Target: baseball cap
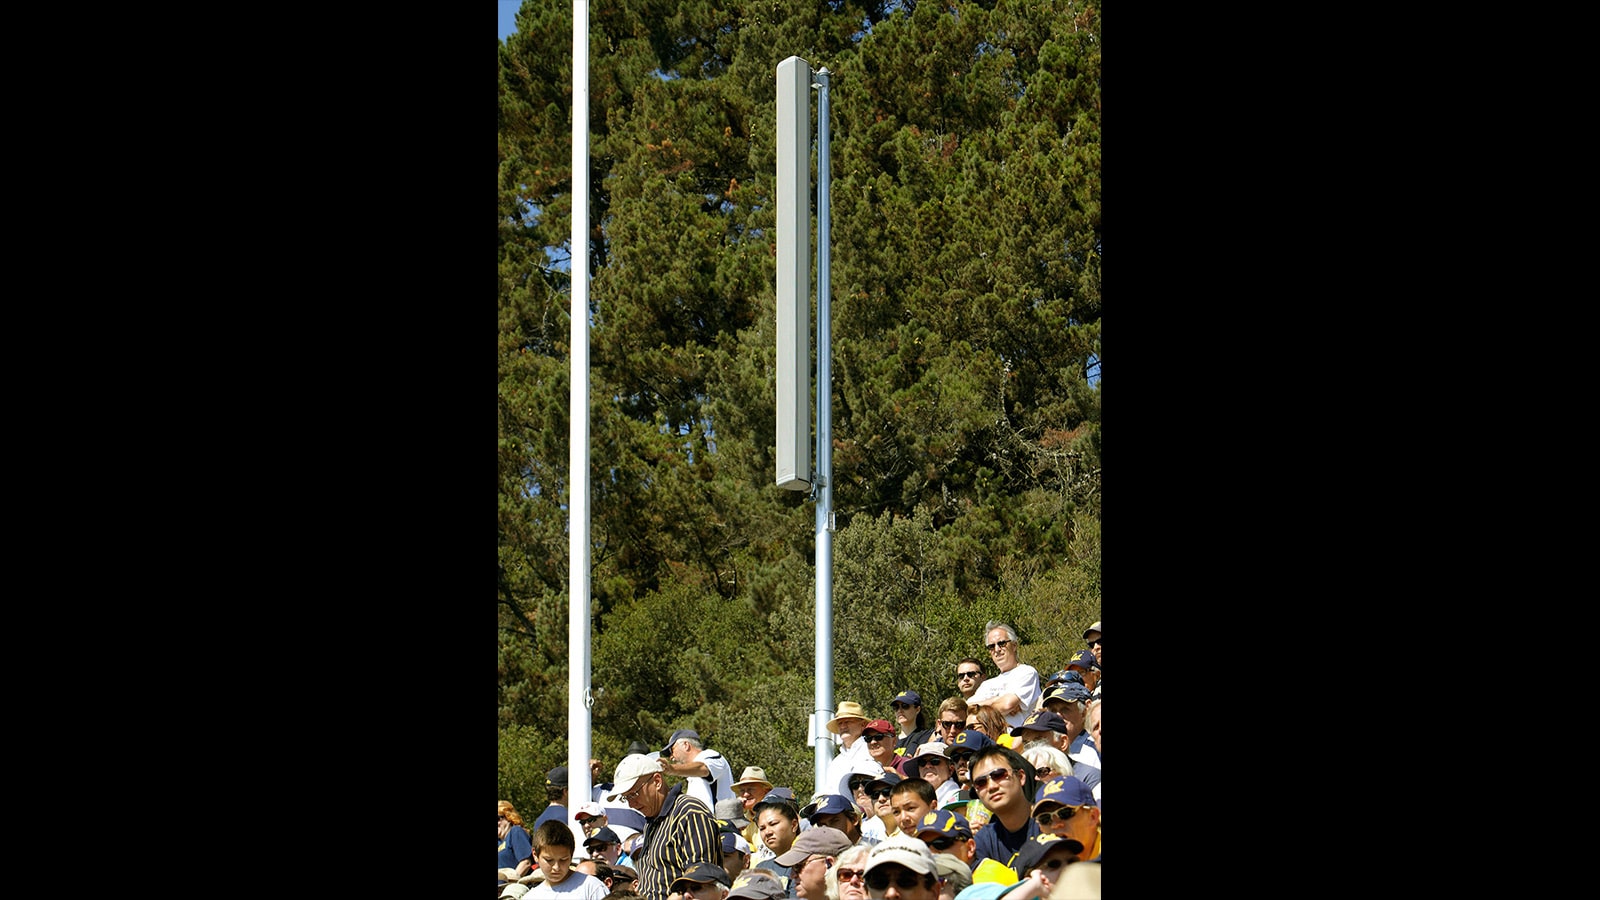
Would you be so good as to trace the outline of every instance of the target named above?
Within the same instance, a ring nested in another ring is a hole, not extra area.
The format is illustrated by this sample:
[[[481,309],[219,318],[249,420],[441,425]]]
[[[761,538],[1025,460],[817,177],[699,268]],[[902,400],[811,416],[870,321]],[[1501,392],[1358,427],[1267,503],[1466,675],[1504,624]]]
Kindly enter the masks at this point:
[[[792,789],[785,787],[777,787],[772,789],[762,798],[761,803],[781,801],[786,801],[793,804],[797,802]]]
[[[567,787],[568,783],[568,769],[564,766],[559,766],[547,772],[547,786]]]
[[[922,702],[919,694],[913,690],[906,690],[894,697],[890,704],[898,703],[921,706]]]
[[[614,775],[614,786],[612,791],[604,795],[606,801],[616,801],[633,788],[639,779],[661,771],[661,762],[659,758],[641,754],[633,754],[623,758]]]
[[[863,735],[867,732],[876,732],[884,734],[893,734],[895,730],[894,726],[886,720],[882,719],[875,719],[868,722],[863,729]]]
[[[885,864],[898,864],[923,875],[936,875],[937,867],[931,851],[921,840],[898,834],[885,839],[873,847],[869,855],[864,871],[868,873]]]
[[[947,852],[934,852],[933,857],[935,861],[937,877],[944,879],[947,885],[951,886],[952,890],[958,892],[971,884],[971,869],[967,862]]]
[[[741,834],[732,831],[721,834],[721,841],[723,854],[728,854],[736,851],[748,855],[751,851],[748,843]]]
[[[1020,737],[1026,731],[1049,731],[1064,734],[1068,733],[1068,727],[1060,715],[1050,710],[1040,710],[1032,713],[1018,726],[1010,731],[1011,737]]]
[[[813,854],[836,856],[854,843],[840,830],[827,826],[814,826],[800,834],[787,852],[774,858],[779,866],[792,867]]]
[[[574,812],[574,817],[581,821],[585,818],[590,817],[597,817],[607,815],[605,808],[599,803],[595,801],[589,801],[579,805]]]
[[[775,877],[768,877],[772,874],[763,869],[761,874],[742,873],[734,880],[727,900],[737,900],[742,897],[751,900],[782,900],[786,895],[785,886]]]
[[[1091,790],[1085,782],[1075,776],[1064,775],[1051,778],[1042,782],[1031,810],[1036,813],[1044,803],[1054,803],[1066,806],[1099,806]]]
[[[717,801],[714,816],[717,820],[731,823],[741,828],[749,825],[749,820],[744,816],[742,801],[737,798],[730,798]]]
[[[1083,632],[1083,639],[1089,642],[1091,634],[1098,634],[1101,630],[1101,621],[1096,621]]]
[[[666,755],[670,755],[672,747],[680,740],[687,738],[691,739],[698,743],[701,739],[697,731],[690,729],[679,729],[674,732],[666,744],[659,752]]]
[[[1087,649],[1077,653],[1074,657],[1069,660],[1066,667],[1069,669],[1075,666],[1086,670],[1092,668],[1096,665],[1096,660],[1092,651]]]
[[[1014,868],[1021,877],[1039,864],[1048,852],[1058,849],[1064,849],[1075,855],[1082,852],[1083,846],[1081,842],[1054,834],[1049,833],[1038,835],[1027,840],[1018,852]]]
[[[968,729],[956,734],[948,748],[948,755],[953,759],[975,754],[998,744],[983,733],[975,729]]]
[[[633,867],[622,865],[614,864],[610,866],[613,874],[613,881],[622,880],[637,882],[639,877],[637,872]]]
[[[838,794],[824,794],[818,796],[813,802],[799,811],[800,818],[811,819],[818,815],[844,813],[854,810],[859,811],[853,802]]]
[[[731,880],[725,869],[720,866],[707,862],[699,862],[691,865],[673,882],[671,889],[676,892],[678,884],[685,881],[703,884],[714,882],[729,887]]]
[[[913,833],[919,837],[924,834],[934,833],[953,838],[969,838],[973,836],[970,826],[964,816],[946,809],[932,810],[924,816]]]
[[[1058,699],[1069,701],[1088,700],[1090,696],[1086,686],[1080,683],[1068,681],[1058,684],[1047,691],[1043,697],[1043,701]]]
[[[599,829],[592,835],[587,838],[583,841],[585,848],[592,844],[597,844],[601,843],[608,844],[620,844],[621,840],[611,828],[608,826]]]
[[[885,771],[884,773],[872,781],[867,783],[865,787],[869,794],[880,786],[892,787],[898,784],[902,779],[900,775],[892,771]]]

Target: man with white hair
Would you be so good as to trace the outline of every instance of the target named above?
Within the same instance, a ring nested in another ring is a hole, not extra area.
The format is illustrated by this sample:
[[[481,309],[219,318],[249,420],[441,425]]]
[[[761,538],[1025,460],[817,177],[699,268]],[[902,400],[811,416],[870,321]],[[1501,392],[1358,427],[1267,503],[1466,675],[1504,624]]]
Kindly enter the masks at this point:
[[[999,671],[997,675],[984,681],[968,700],[969,706],[991,706],[1004,717],[1009,728],[1015,728],[1021,725],[1029,713],[1036,709],[1041,696],[1041,684],[1039,674],[1034,667],[1019,663],[1019,636],[1012,626],[991,620],[985,628],[985,647]]]

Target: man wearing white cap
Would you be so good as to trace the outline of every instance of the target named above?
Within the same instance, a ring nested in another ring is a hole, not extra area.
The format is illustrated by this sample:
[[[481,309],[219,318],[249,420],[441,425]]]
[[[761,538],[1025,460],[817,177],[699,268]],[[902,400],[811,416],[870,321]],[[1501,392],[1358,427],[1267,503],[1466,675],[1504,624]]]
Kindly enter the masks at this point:
[[[937,865],[930,850],[922,841],[901,834],[888,838],[873,848],[868,857],[865,868],[865,879],[869,897],[873,900],[937,900],[941,883],[937,873]]]
[[[907,776],[921,778],[935,788],[935,807],[941,807],[956,800],[962,787],[954,777],[954,764],[950,758],[947,745],[937,740],[920,745],[913,757],[906,764]]]
[[[683,784],[666,789],[661,758],[634,754],[624,758],[616,771],[613,791],[606,795],[607,802],[621,800],[644,816],[646,823],[641,844],[632,854],[639,874],[636,890],[650,900],[667,900],[671,887],[693,863],[719,859],[721,846],[711,809],[687,793]]]

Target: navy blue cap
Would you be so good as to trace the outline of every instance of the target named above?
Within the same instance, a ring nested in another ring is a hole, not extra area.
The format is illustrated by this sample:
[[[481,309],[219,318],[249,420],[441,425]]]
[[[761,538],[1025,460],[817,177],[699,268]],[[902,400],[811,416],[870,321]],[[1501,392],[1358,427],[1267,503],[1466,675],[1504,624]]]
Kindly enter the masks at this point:
[[[1040,710],[1032,713],[1017,727],[1010,730],[1011,737],[1020,737],[1024,731],[1050,731],[1062,734],[1068,733],[1068,728],[1062,717],[1058,713],[1048,710]]]
[[[924,834],[935,833],[954,838],[972,838],[972,832],[969,823],[963,815],[949,810],[939,809],[928,812],[916,828],[914,834],[919,837]]]
[[[592,835],[585,839],[583,843],[585,847],[595,843],[616,844],[621,844],[621,839],[608,825],[599,829]]]
[[[1074,776],[1062,775],[1048,779],[1041,783],[1031,810],[1037,812],[1042,804],[1054,802],[1066,806],[1099,806],[1091,790],[1086,783]]]
[[[948,747],[948,754],[953,758],[964,755],[975,754],[991,747],[997,746],[997,743],[982,732],[975,729],[967,729],[957,734]]]
[[[1043,697],[1044,701],[1059,699],[1070,701],[1090,700],[1090,695],[1087,689],[1083,684],[1074,682],[1066,682],[1057,685],[1048,690]]]
[[[873,790],[875,785],[882,785],[892,787],[900,782],[902,778],[899,774],[891,770],[886,770],[884,773],[865,785],[869,793]]]
[[[854,802],[838,794],[828,794],[820,796],[815,802],[798,811],[801,818],[812,819],[818,815],[844,813],[853,810],[859,811]],[[813,825],[817,824],[813,820]]]
[[[696,743],[701,742],[701,738],[697,731],[692,729],[679,729],[672,734],[667,743],[659,752],[663,755],[670,757],[672,748],[678,741],[687,738],[693,739]]]
[[[1086,649],[1075,655],[1067,664],[1067,669],[1076,666],[1086,670],[1096,666],[1096,661],[1093,652]]]
[[[560,766],[550,770],[547,774],[547,786],[567,787],[568,783],[568,769],[564,766]]]
[[[913,690],[906,690],[897,695],[890,703],[902,703],[912,705],[921,706],[922,702],[919,694]]]
[[[792,790],[787,787],[775,787],[768,791],[761,799],[760,803],[786,801],[792,804],[797,802]]]
[[[673,883],[674,888],[679,882],[688,881],[702,884],[711,883],[717,883],[726,887],[732,882],[725,869],[720,866],[707,862],[699,862],[691,865]]]
[[[1028,839],[1019,851],[1013,867],[1020,877],[1025,877],[1027,872],[1038,866],[1048,852],[1058,849],[1065,849],[1074,857],[1083,851],[1083,845],[1079,841],[1047,832]]]

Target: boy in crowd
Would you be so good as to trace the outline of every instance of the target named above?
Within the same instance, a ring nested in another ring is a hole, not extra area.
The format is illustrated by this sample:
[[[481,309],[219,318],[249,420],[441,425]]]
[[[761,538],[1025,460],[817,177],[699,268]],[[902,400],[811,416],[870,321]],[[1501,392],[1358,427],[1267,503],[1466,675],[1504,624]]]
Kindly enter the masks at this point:
[[[534,855],[545,878],[524,895],[529,898],[562,898],[566,900],[603,900],[610,889],[599,879],[572,869],[572,859],[576,846],[575,836],[565,821],[548,821],[536,827],[532,836]]]

